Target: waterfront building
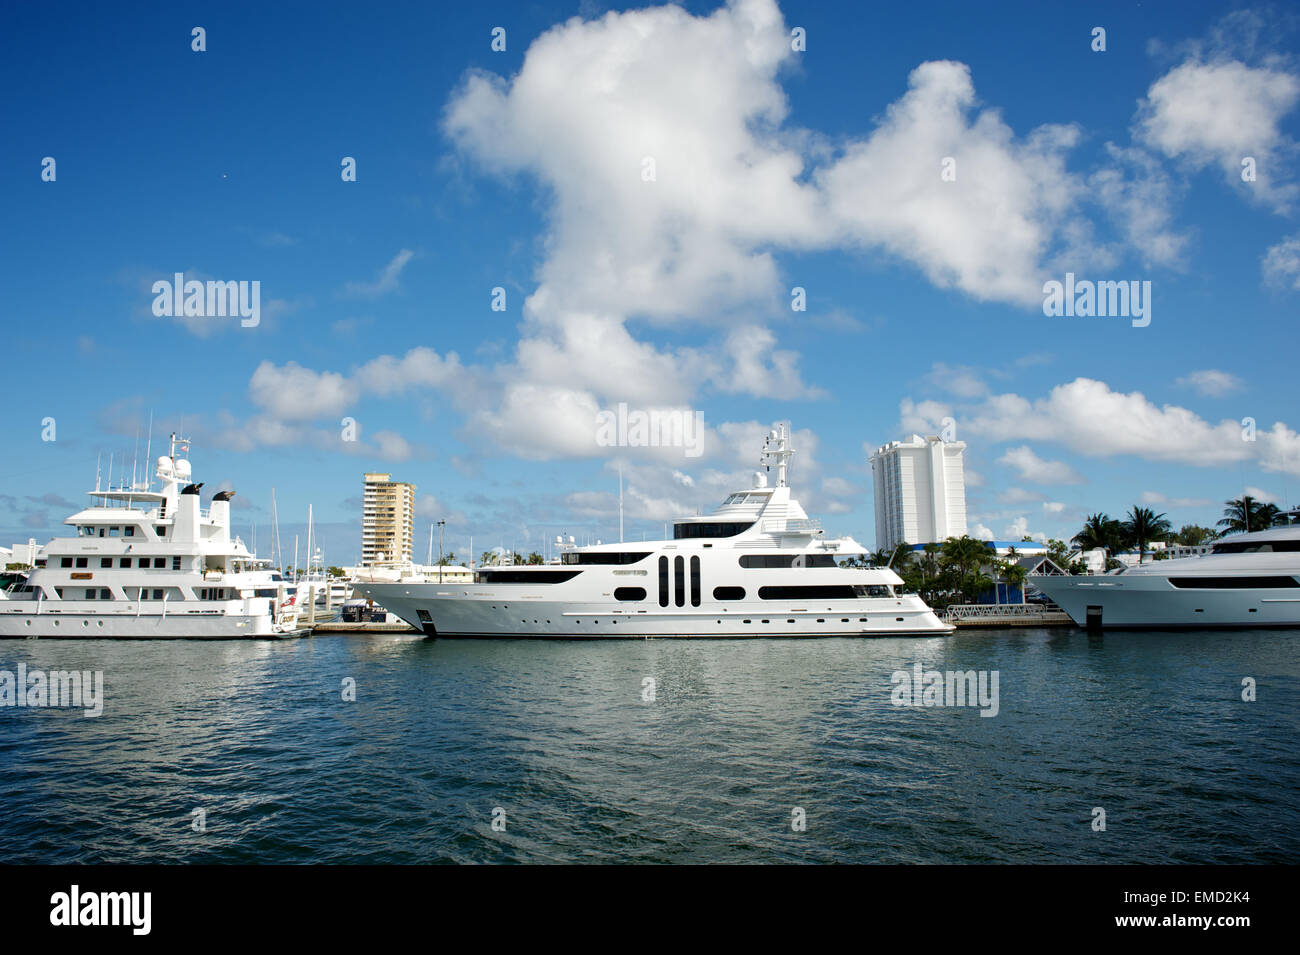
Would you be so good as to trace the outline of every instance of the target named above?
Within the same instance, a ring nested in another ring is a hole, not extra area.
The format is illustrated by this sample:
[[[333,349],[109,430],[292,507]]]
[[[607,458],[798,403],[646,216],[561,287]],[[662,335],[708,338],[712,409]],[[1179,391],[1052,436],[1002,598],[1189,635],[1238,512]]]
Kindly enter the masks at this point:
[[[907,441],[895,441],[878,449],[871,457],[875,506],[875,542],[878,549],[891,549],[901,543],[924,544],[966,535],[967,531],[963,464],[964,441],[945,442],[936,436],[923,437],[915,434]]]
[[[364,477],[362,540],[362,564],[369,566],[383,561],[410,562],[413,554],[414,532],[415,484],[391,481],[391,473],[366,473]]]

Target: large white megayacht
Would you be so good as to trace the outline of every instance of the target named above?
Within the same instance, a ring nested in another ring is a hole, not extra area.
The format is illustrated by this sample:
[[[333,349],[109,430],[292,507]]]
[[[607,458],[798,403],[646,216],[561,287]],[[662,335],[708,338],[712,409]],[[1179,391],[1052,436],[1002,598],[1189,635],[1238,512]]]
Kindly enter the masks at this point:
[[[234,491],[218,491],[205,514],[200,507],[200,484],[190,483],[190,461],[176,456],[177,448],[188,451],[188,442],[172,434],[170,454],[158,458],[155,475],[162,487],[153,491],[151,481],[100,489],[89,492],[95,503],[64,520],[76,528],[76,536],[55,538],[45,546],[45,564],[34,569],[25,581],[0,594],[0,637],[115,638],[264,638],[301,634],[278,614],[286,594],[280,576],[230,534],[230,502]]]
[[[920,597],[896,592],[903,580],[889,568],[843,568],[836,560],[869,553],[852,538],[826,539],[823,530],[793,498],[785,477],[792,454],[783,424],[768,436],[762,453],[765,466],[776,469],[776,486],[768,486],[765,473],[756,473],[751,488],[731,494],[711,515],[675,521],[673,540],[571,547],[562,552],[559,564],[481,568],[474,583],[445,584],[411,581],[384,583],[358,581],[354,588],[429,635],[455,637],[744,637],[946,635],[955,628],[941,621]]]
[[[1079,625],[1097,629],[1110,628],[1133,629],[1150,628],[1173,629],[1300,627],[1300,523],[1256,532],[1234,534],[1213,543],[1209,554],[1153,562],[1107,574],[1034,576],[1030,581],[1064,610]]]

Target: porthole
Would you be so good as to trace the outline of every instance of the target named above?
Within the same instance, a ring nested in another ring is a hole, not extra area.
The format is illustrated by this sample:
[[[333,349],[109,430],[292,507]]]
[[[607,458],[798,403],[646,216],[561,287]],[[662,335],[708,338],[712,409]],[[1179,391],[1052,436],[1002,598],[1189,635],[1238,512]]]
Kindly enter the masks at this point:
[[[104,622],[101,620],[97,620],[96,623],[97,623],[97,627],[101,628],[104,626]]]
[[[903,622],[905,618],[901,617],[897,617],[896,620],[898,622]],[[864,621],[865,621],[866,618],[859,618]]]
[[[826,619],[822,618],[817,618],[817,622],[820,623],[824,623]]]
[[[89,621],[87,620],[82,620],[82,624],[83,628],[87,628],[89,625]]]
[[[788,618],[786,622],[791,624],[795,623],[795,619],[793,618]]]

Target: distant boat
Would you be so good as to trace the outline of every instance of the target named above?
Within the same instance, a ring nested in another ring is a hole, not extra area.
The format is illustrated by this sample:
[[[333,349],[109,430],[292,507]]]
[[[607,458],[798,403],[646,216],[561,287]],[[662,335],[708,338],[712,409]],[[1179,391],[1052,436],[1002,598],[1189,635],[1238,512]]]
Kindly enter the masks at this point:
[[[234,491],[218,491],[205,513],[200,504],[201,483],[191,483],[191,465],[178,451],[188,452],[188,442],[172,434],[170,453],[157,459],[155,475],[162,487],[153,491],[151,482],[124,484],[88,492],[95,503],[64,520],[75,528],[76,536],[53,538],[44,549],[44,557],[22,582],[14,582],[0,594],[0,637],[91,638],[265,638],[299,633],[278,612],[286,592],[279,574],[253,555],[239,538],[230,536],[230,504]]]
[[[778,474],[776,485],[768,487],[766,475],[756,472],[752,487],[732,494],[709,516],[676,520],[672,540],[563,548],[558,564],[489,566],[478,569],[474,582],[358,579],[354,588],[431,636],[486,637],[773,637],[946,635],[956,629],[938,618],[919,596],[897,592],[904,581],[889,568],[847,568],[838,559],[869,553],[852,538],[829,539],[792,496],[785,477],[792,451],[784,424],[767,436],[761,460]]]
[[[1036,575],[1029,578],[1033,586],[1053,600],[1081,627],[1134,629],[1149,628],[1174,629],[1300,627],[1300,523],[1256,532],[1234,534],[1213,543],[1209,554],[1157,561],[1098,575]]]

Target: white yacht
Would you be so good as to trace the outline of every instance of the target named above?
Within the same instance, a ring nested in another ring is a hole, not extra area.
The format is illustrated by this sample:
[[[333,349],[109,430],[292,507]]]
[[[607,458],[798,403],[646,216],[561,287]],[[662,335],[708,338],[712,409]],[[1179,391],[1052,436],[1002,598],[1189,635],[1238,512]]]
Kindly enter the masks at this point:
[[[851,538],[826,539],[820,523],[809,519],[786,483],[787,467],[793,453],[783,424],[764,443],[763,464],[776,470],[776,486],[768,486],[766,474],[756,472],[752,487],[732,494],[710,515],[675,521],[673,540],[569,547],[555,564],[480,567],[473,583],[355,581],[353,588],[432,637],[773,637],[947,635],[955,628],[941,621],[919,596],[896,592],[903,580],[889,568],[847,568],[839,560],[869,553]]]
[[[88,492],[94,503],[63,521],[74,527],[77,535],[52,539],[44,550],[45,556],[23,581],[0,593],[0,637],[92,638],[269,638],[302,634],[281,619],[277,609],[284,600],[284,585],[279,575],[230,534],[230,502],[234,491],[218,491],[205,514],[200,505],[200,484],[191,483],[191,462],[177,455],[177,449],[188,451],[188,442],[172,434],[170,453],[157,459],[155,476],[162,488],[154,490],[152,481],[101,489]]]
[[[1156,561],[1102,575],[1032,576],[1033,585],[1060,606],[1078,625],[1093,628],[1161,628],[1170,629],[1300,627],[1300,523],[1256,532],[1234,534],[1214,542],[1208,554]]]

